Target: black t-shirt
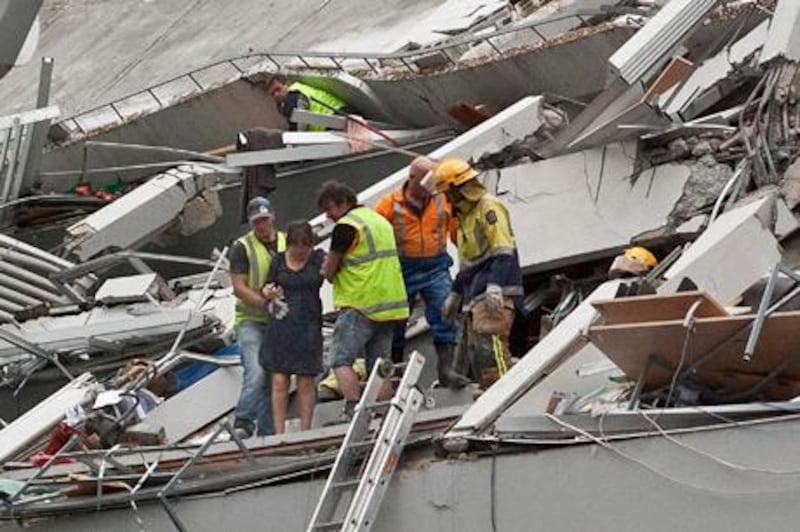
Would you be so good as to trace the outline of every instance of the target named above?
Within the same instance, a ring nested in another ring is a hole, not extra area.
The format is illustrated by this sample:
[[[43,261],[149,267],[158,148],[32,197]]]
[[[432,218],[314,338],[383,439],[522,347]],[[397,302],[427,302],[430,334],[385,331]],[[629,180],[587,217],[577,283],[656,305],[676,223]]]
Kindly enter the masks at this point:
[[[286,96],[281,108],[282,113],[289,123],[289,131],[298,131],[297,124],[291,121],[291,115],[295,109],[305,110],[309,110],[309,102],[307,97],[298,91],[289,91]]]
[[[355,240],[357,235],[357,231],[353,226],[345,224],[337,224],[332,232],[331,237],[330,251],[343,256],[349,249]]]
[[[237,240],[233,244],[229,253],[230,268],[229,271],[233,274],[249,274],[249,262],[244,244]],[[277,253],[277,239],[266,245],[267,249],[271,254]]]

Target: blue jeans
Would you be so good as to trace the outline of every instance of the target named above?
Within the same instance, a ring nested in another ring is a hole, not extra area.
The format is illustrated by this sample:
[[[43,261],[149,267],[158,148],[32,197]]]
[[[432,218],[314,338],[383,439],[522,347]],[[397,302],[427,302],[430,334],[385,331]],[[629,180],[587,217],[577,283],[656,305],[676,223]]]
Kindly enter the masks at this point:
[[[390,356],[391,352],[392,335],[395,325],[395,321],[380,322],[372,321],[354,309],[346,308],[341,310],[336,320],[330,349],[333,368],[352,365],[357,357],[365,356],[368,375],[378,358]]]
[[[456,333],[454,327],[444,322],[441,312],[445,300],[451,291],[452,281],[448,270],[439,268],[431,272],[405,272],[405,281],[409,302],[409,306],[412,310],[417,294],[421,296],[425,304],[425,317],[431,328],[434,345],[454,345],[456,341]],[[405,345],[405,322],[401,322],[395,329],[392,348],[393,352],[401,352]]]
[[[266,325],[247,321],[236,327],[236,332],[240,348],[243,371],[243,382],[239,400],[235,409],[236,418],[250,421],[256,423],[256,430],[258,435],[270,435],[274,433],[272,415],[271,390],[271,375],[265,372],[259,361],[260,350],[265,337]]]

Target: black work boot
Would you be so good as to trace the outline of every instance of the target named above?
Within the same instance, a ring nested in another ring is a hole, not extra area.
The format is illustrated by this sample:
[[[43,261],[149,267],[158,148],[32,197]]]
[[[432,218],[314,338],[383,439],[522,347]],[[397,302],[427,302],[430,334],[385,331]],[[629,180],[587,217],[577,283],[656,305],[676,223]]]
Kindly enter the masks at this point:
[[[454,389],[460,389],[470,383],[470,380],[465,376],[459,373],[453,368],[454,356],[454,346],[446,344],[435,345],[437,356],[437,369],[440,385]]]
[[[233,425],[233,429],[237,436],[242,439],[246,439],[250,438],[253,434],[255,430],[255,425],[253,421],[245,419],[240,418],[236,418]]]

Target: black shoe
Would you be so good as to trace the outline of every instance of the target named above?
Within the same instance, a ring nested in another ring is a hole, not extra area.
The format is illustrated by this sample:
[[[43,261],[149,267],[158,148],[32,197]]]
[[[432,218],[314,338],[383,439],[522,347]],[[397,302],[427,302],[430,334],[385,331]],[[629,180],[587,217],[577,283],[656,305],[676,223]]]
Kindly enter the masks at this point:
[[[255,425],[253,421],[245,419],[240,418],[236,418],[234,421],[233,428],[234,432],[238,437],[242,439],[246,439],[251,438],[255,430]]]

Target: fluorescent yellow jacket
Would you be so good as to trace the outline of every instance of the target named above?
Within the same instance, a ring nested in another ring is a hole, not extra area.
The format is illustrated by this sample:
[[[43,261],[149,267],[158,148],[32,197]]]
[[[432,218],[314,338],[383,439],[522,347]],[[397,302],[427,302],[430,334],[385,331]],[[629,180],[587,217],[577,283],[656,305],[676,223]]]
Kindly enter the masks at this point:
[[[271,266],[272,254],[256,236],[255,232],[251,231],[237,240],[243,245],[249,264],[249,269],[247,283],[251,289],[258,291],[264,286]],[[247,321],[266,324],[269,320],[269,316],[263,309],[250,306],[237,298],[235,306],[235,326]],[[283,232],[277,231],[277,247],[279,253],[286,250],[286,236]]]
[[[472,267],[492,257],[503,254],[510,255],[514,253],[516,249],[515,239],[511,227],[509,214],[504,204],[499,199],[488,193],[483,195],[470,211],[459,215],[461,225],[457,234],[457,242],[461,269]]]
[[[469,202],[469,208],[465,209],[463,204],[457,209],[460,224],[457,235],[460,271],[453,285],[453,290],[462,294],[465,308],[469,308],[483,296],[489,284],[499,285],[505,295],[515,297],[523,295],[522,278],[516,246],[508,211],[503,203],[491,194],[484,193],[476,203]]]
[[[358,237],[353,247],[343,256],[341,267],[333,279],[334,291],[334,307],[339,308],[355,308],[372,321],[389,321],[406,319],[409,315],[407,296],[391,224],[371,209],[362,206],[354,208],[337,222],[355,227]]]
[[[289,87],[289,91],[299,92],[305,96],[309,101],[309,111],[312,112],[325,115],[333,115],[343,108],[347,105],[344,101],[333,95],[323,90],[315,88],[299,82],[294,82]],[[310,125],[308,131],[323,131],[326,129],[322,126]]]

